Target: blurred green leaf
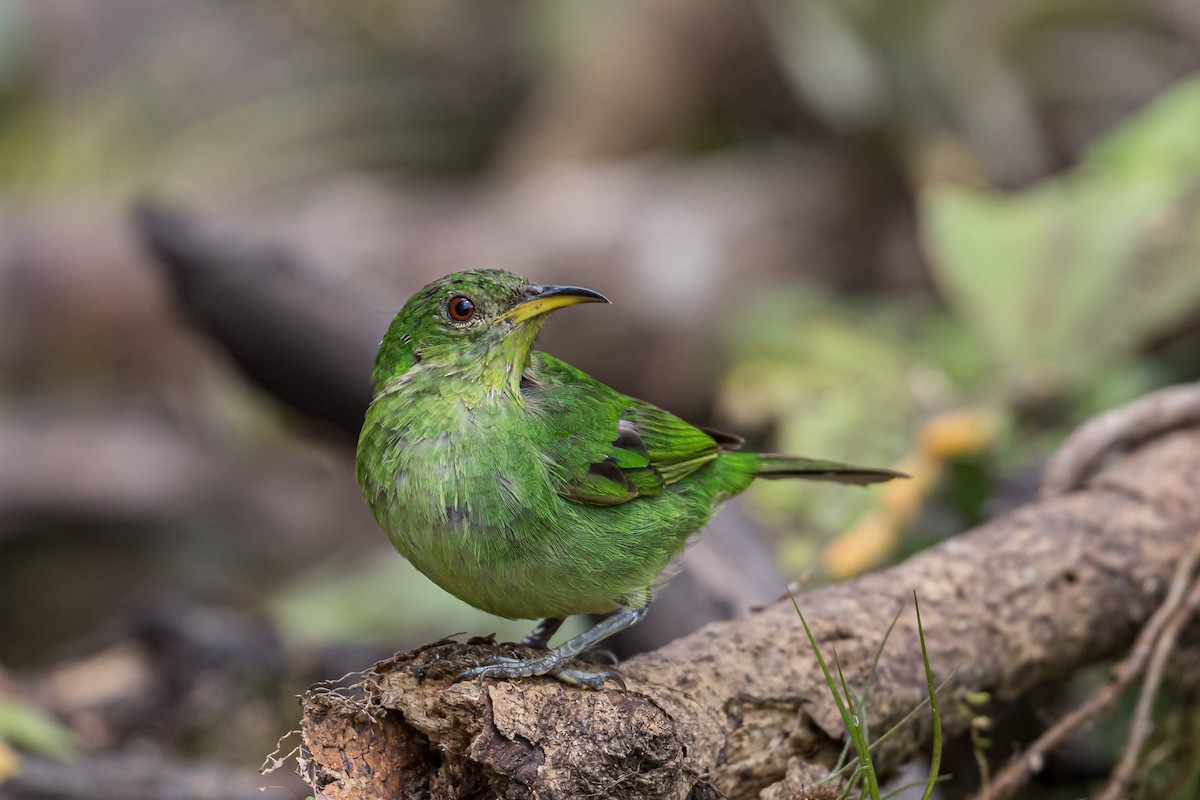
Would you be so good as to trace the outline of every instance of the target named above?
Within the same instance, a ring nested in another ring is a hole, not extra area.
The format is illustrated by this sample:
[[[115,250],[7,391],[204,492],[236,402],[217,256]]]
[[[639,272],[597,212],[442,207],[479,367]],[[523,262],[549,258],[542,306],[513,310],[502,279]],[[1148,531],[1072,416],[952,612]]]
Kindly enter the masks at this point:
[[[1200,86],[1200,78],[1177,87],[1125,125],[1096,144],[1075,171],[1017,194],[983,193],[952,187],[931,188],[924,197],[923,234],[932,258],[935,278],[952,309],[985,343],[1004,383],[1015,389],[1068,390],[1096,379],[1099,373],[1134,355],[1138,347],[1200,305]]]
[[[31,751],[61,758],[68,758],[76,754],[79,748],[74,734],[45,712],[28,702],[15,698],[0,699],[0,740]]]

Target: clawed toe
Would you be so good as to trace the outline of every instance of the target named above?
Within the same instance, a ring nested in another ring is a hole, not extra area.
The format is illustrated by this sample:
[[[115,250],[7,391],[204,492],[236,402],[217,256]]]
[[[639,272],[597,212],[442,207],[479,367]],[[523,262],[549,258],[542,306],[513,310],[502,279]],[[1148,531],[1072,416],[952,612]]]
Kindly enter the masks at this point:
[[[617,673],[612,671],[592,672],[568,667],[564,667],[550,674],[562,682],[595,690],[601,690],[610,679],[619,685],[622,690],[626,688],[623,678]]]
[[[490,663],[464,671],[455,678],[455,682],[482,677],[517,678],[550,675],[566,683],[600,690],[610,677],[624,688],[624,683],[616,673],[610,671],[590,672],[568,666],[575,658],[607,637],[640,621],[646,615],[648,604],[635,607],[623,608],[590,628],[540,657],[529,659],[495,658]],[[562,620],[558,618],[547,618],[540,623],[526,640],[542,645],[555,632]]]
[[[614,672],[591,672],[565,665],[565,660],[552,653],[544,657],[524,660],[505,657],[496,657],[486,664],[463,671],[455,677],[454,682],[486,677],[502,679],[522,678],[548,675],[568,684],[598,690],[603,688],[607,680],[611,678],[624,688],[624,681]]]

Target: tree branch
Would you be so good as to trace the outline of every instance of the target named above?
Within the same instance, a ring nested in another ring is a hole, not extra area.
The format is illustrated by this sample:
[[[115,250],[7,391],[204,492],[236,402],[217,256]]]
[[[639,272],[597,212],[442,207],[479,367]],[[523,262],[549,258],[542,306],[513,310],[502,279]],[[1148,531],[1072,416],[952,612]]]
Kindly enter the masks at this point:
[[[327,690],[304,696],[302,729],[322,798],[399,797],[426,790],[431,797],[787,797],[835,762],[845,735],[790,603],[784,601],[742,619],[714,624],[658,650],[620,665],[627,689],[591,693],[548,680],[450,682],[462,668],[520,649],[476,640],[463,644],[440,642],[382,663],[364,678],[357,698]],[[1160,602],[1177,564],[1193,546],[1200,509],[1200,429],[1173,432],[1114,462],[1076,492],[1042,500],[876,574],[801,595],[798,600],[823,648],[835,649],[851,687],[861,687],[885,628],[898,609],[904,610],[879,664],[865,706],[873,731],[888,730],[926,697],[910,594],[918,591],[934,675],[948,697],[963,691],[987,691],[1001,701],[1125,648]],[[875,750],[876,766],[885,774],[928,744],[929,717],[919,714]],[[962,704],[944,701],[944,726],[952,733],[970,723]]]
[[[1129,653],[1113,671],[1112,679],[1094,692],[1087,701],[1060,719],[1003,769],[990,784],[985,784],[974,800],[1005,800],[1013,795],[1045,764],[1046,756],[1054,749],[1087,730],[1101,717],[1113,709],[1126,689],[1144,672],[1152,657],[1163,659],[1158,654],[1164,641],[1174,643],[1178,630],[1180,611],[1190,600],[1187,590],[1200,559],[1200,536],[1188,554],[1180,560],[1164,601],[1141,629]]]

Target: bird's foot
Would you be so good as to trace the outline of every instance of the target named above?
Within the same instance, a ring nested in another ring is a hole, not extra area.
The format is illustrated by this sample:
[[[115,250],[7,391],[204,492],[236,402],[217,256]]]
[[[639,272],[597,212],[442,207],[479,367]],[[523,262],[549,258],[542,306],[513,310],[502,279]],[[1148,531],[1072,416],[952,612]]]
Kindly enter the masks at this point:
[[[488,664],[466,670],[456,677],[455,682],[481,677],[516,678],[549,675],[569,684],[600,690],[610,677],[624,688],[624,681],[614,672],[590,672],[568,666],[574,658],[609,636],[641,620],[648,610],[648,604],[634,608],[623,608],[567,642],[539,657],[528,659],[497,658]],[[543,640],[553,633],[561,622],[557,617],[542,621],[527,639]]]
[[[548,675],[568,684],[598,690],[603,688],[607,680],[611,678],[624,688],[624,681],[614,672],[592,672],[568,666],[569,660],[552,651],[541,657],[530,659],[518,659],[503,657],[497,657],[487,664],[469,669],[456,676],[455,682],[485,677],[505,679],[530,677]]]

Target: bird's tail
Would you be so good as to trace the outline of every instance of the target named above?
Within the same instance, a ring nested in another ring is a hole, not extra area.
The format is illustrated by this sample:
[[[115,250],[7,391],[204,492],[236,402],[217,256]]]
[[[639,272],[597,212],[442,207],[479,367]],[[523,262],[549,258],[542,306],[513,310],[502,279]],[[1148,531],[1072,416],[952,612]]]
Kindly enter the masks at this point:
[[[896,478],[908,478],[907,474],[887,469],[858,467],[837,462],[773,454],[761,454],[756,470],[755,476],[768,479],[795,478],[861,485],[883,482]]]

